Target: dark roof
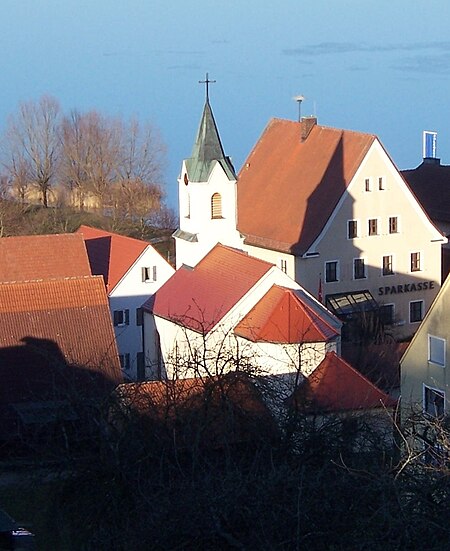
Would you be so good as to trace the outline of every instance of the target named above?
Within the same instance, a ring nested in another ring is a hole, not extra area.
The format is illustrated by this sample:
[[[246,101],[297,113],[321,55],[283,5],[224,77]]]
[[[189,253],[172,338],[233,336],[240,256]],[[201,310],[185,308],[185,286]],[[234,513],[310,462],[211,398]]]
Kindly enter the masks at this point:
[[[209,101],[207,100],[205,104],[197,135],[190,158],[186,160],[186,166],[189,180],[196,182],[202,182],[207,181],[216,162],[219,162],[230,180],[235,180],[236,176],[230,159],[225,155]]]
[[[150,421],[169,431],[170,440],[182,445],[192,445],[194,434],[206,443],[215,447],[228,443],[235,443],[273,435],[276,430],[275,422],[259,390],[249,377],[240,372],[230,372],[219,377],[179,379],[122,384],[115,391],[117,409],[112,410],[111,421],[116,414],[116,420],[120,423],[121,416],[133,414],[144,421]]]
[[[145,303],[144,308],[151,311],[157,316],[170,320],[198,332],[209,332],[237,303],[274,265],[259,259],[250,256],[246,253],[223,245],[218,244],[193,268],[183,266],[155,293],[154,297]]]
[[[374,135],[314,125],[306,139],[302,139],[303,122],[273,119],[269,123],[244,164],[238,176],[238,228],[248,244],[296,254],[304,253],[319,235],[370,148],[376,139]]]
[[[0,238],[0,282],[8,282],[44,279],[55,279],[63,277],[84,276],[92,275],[82,236],[74,234],[58,234],[54,235],[36,235]]]
[[[339,335],[340,322],[324,309],[313,308],[304,300],[305,294],[300,291],[274,285],[269,291],[241,321],[235,328],[236,334],[254,342],[258,341],[289,344],[312,342],[325,342]]]
[[[73,382],[76,387],[88,393],[113,387],[122,380],[118,355],[105,288],[101,277],[93,276],[66,279],[0,284],[0,404],[30,400],[55,399],[55,381],[60,380],[62,384]]]
[[[427,213],[430,219],[435,222],[445,222],[450,223],[450,166],[446,165],[441,165],[436,162],[425,161],[415,169],[403,170],[401,173],[419,202]]]

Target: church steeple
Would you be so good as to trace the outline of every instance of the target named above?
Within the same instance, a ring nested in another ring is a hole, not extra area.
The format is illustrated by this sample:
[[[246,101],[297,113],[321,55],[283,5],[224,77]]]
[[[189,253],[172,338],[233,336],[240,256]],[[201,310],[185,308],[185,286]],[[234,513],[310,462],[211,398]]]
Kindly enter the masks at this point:
[[[186,160],[186,167],[188,175],[190,181],[201,182],[207,182],[216,161],[220,163],[226,174],[229,180],[236,180],[236,175],[232,164],[229,157],[225,156],[221,141],[209,101],[207,96],[195,142],[192,151],[191,158]]]
[[[178,181],[180,222],[179,228],[175,231],[177,268],[183,264],[194,266],[218,242],[237,248],[243,248],[243,238],[236,229],[237,179],[233,166],[229,158],[225,155],[209,101],[208,85],[212,82],[206,73],[206,80],[200,82],[206,85],[206,99],[198,130],[190,158],[184,160]]]

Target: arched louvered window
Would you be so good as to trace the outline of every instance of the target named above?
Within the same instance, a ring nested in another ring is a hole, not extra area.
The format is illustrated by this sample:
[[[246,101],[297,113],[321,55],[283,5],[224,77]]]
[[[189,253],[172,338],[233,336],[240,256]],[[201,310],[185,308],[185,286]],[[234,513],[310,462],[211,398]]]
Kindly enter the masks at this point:
[[[211,218],[213,219],[217,219],[222,218],[222,202],[220,193],[216,193],[212,195],[211,202]]]

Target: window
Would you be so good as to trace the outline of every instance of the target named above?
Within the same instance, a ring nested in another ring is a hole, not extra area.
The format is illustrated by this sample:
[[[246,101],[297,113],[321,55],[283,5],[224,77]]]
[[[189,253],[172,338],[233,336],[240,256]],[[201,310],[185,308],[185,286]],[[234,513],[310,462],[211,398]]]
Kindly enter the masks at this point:
[[[138,326],[142,326],[143,324],[143,309],[140,307],[136,309],[136,325]]]
[[[378,180],[378,186],[379,190],[384,190],[385,188],[384,181],[383,177],[379,177]]]
[[[394,308],[395,308],[394,304],[385,304],[380,306],[380,316],[381,322],[385,325],[392,325],[394,322]]]
[[[218,219],[222,218],[222,202],[220,193],[216,193],[212,195],[211,202],[211,218],[214,219]]]
[[[421,270],[420,261],[420,253],[418,252],[413,252],[415,253],[411,253],[411,272],[419,271]]]
[[[368,224],[368,230],[369,236],[376,235],[377,235],[378,231],[377,230],[377,219],[369,219]]]
[[[434,417],[440,417],[444,415],[445,409],[445,393],[442,391],[428,387],[424,385],[424,389],[423,402],[424,412]]]
[[[185,217],[188,218],[190,218],[191,214],[190,195],[190,194],[187,194],[186,201],[186,213]]]
[[[414,301],[409,303],[410,305],[410,314],[409,319],[410,317],[410,323],[413,323],[422,321],[423,317],[423,301]]]
[[[143,267],[142,270],[142,281],[145,282],[153,282],[157,281],[157,266],[155,265],[151,267]]]
[[[145,378],[145,372],[144,353],[142,352],[138,352],[136,356],[137,376],[138,381],[143,381]]]
[[[394,274],[393,269],[393,259],[392,255],[385,255],[387,256],[383,256],[382,273],[383,276],[390,275]]]
[[[370,178],[366,178],[365,181],[365,191],[367,192],[371,191]]]
[[[127,309],[123,310],[117,310],[113,311],[113,322],[114,326],[122,326],[129,325],[129,311],[130,310]]]
[[[130,354],[128,353],[124,353],[126,354],[120,354],[119,357],[120,364],[122,369],[125,370],[129,370],[130,368]]]
[[[280,261],[280,265],[281,269],[284,273],[287,273],[287,261],[285,259],[281,259]]]
[[[428,361],[444,367],[445,364],[446,340],[435,336],[428,335]]]
[[[365,272],[365,263],[364,259],[354,259],[354,279],[361,279],[366,277]]]
[[[352,220],[348,221],[348,237],[349,239],[356,238],[357,236],[357,221],[355,220]]]
[[[336,261],[325,262],[325,282],[334,282],[338,281],[338,262]]]
[[[398,221],[397,217],[390,217],[389,220],[389,232],[390,234],[397,233],[398,231]]]

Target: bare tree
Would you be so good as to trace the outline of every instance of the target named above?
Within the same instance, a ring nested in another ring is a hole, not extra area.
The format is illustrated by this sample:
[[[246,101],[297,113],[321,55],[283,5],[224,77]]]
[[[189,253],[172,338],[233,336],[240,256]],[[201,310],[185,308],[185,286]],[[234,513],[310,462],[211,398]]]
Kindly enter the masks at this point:
[[[60,153],[60,142],[59,131],[60,109],[57,100],[49,96],[44,96],[37,102],[21,103],[18,113],[12,116],[9,121],[5,137],[4,152],[4,164],[9,174],[10,181],[19,193],[19,197],[24,201],[26,192],[29,186],[35,187],[39,193],[41,201],[44,207],[48,207],[48,195],[55,177]]]

